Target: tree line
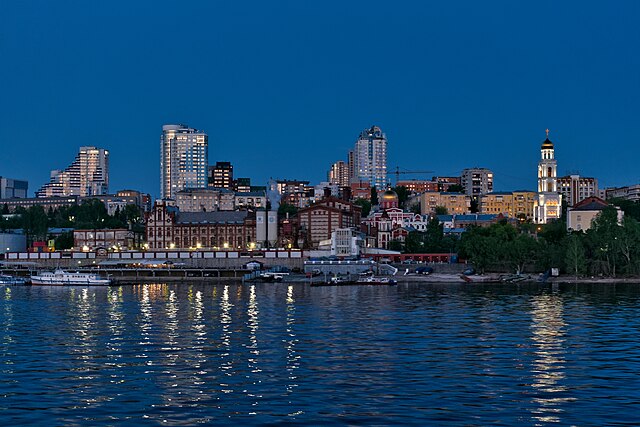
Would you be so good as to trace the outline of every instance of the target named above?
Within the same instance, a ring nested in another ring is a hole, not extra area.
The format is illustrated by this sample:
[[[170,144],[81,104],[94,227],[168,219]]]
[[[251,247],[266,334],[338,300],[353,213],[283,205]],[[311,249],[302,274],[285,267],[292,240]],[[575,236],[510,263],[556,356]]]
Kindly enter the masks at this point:
[[[460,259],[465,259],[480,272],[492,271],[521,273],[546,271],[557,267],[561,272],[577,276],[603,276],[640,275],[640,203],[625,201],[615,201],[625,213],[623,220],[619,223],[616,207],[608,206],[595,218],[590,229],[586,231],[566,231],[566,216],[543,226],[519,221],[516,225],[509,223],[506,219],[487,227],[472,226],[464,232],[460,238],[444,235],[443,227],[436,218],[431,219],[425,232],[411,231],[403,243],[393,241],[390,248],[410,253],[457,253]]]
[[[48,228],[99,229],[128,228],[136,232],[144,232],[143,216],[141,211],[136,205],[126,205],[122,210],[118,209],[110,216],[103,202],[97,199],[84,200],[81,204],[45,210],[42,206],[32,206],[28,208],[17,207],[12,216],[0,217],[0,230],[4,231],[12,229],[22,229],[27,238],[27,242],[29,246],[35,241],[43,241],[49,239]],[[56,249],[67,249],[73,246],[73,232],[66,232],[56,237]],[[3,215],[9,214],[8,207],[5,203],[0,210]]]

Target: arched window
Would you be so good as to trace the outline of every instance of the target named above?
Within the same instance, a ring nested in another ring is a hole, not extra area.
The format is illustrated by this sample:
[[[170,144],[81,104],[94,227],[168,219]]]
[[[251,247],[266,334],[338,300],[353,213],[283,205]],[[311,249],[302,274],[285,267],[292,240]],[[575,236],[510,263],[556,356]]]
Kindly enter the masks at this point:
[[[547,171],[547,175],[548,177],[552,177],[552,167],[548,167]]]

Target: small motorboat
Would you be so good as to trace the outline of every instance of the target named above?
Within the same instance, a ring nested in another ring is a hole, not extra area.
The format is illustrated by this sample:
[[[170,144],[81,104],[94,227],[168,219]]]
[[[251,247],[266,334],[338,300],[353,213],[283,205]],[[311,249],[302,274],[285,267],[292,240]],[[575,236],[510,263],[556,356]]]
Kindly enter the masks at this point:
[[[393,279],[387,277],[365,276],[367,277],[362,277],[357,280],[355,284],[381,285],[397,285],[397,281]]]
[[[20,277],[8,275],[0,275],[0,285],[24,285],[28,282],[25,279]]]

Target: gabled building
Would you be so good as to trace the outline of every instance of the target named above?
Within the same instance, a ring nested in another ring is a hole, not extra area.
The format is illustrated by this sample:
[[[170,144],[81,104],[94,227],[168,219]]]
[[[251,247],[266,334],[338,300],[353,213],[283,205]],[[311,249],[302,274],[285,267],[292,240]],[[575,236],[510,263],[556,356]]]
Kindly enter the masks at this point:
[[[590,229],[593,221],[609,204],[603,200],[597,197],[588,197],[571,208],[567,208],[567,230],[574,231],[586,231]],[[621,224],[624,214],[619,207],[616,207],[618,220]]]

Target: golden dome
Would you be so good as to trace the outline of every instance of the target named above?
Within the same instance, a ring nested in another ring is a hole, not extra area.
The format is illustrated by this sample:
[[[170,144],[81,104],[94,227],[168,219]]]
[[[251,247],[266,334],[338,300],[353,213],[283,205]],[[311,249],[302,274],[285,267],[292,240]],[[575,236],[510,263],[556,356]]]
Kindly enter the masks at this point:
[[[387,190],[383,193],[382,198],[384,200],[388,200],[397,199],[398,197],[398,195],[392,190]]]

